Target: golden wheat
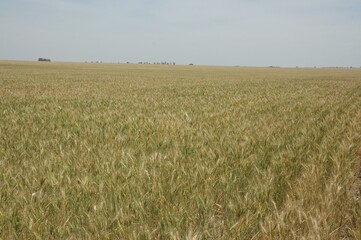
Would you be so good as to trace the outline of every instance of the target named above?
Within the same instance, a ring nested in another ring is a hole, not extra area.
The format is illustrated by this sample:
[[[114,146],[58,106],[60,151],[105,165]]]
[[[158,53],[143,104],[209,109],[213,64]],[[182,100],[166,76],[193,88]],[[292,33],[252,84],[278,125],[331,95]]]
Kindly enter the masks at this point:
[[[291,69],[101,64],[8,62],[2,61],[0,68],[0,239],[47,239],[236,239],[321,239],[360,238],[360,204],[358,178],[361,144],[361,69]]]

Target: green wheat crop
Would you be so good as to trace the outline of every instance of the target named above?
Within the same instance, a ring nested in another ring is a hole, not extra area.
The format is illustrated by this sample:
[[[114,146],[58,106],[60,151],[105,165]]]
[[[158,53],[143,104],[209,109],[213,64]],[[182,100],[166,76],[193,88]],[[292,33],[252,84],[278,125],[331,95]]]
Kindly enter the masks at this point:
[[[360,239],[361,103],[361,69],[291,69],[104,64],[4,62],[0,63],[0,239],[253,239]]]

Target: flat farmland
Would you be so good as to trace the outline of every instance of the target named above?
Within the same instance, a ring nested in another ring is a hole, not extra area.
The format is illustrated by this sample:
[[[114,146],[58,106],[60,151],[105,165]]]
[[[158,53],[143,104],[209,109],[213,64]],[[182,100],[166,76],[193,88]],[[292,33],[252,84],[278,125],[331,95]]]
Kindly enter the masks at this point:
[[[361,239],[360,211],[361,145],[361,69],[265,68],[69,63],[48,63],[0,61],[0,239],[271,239]]]

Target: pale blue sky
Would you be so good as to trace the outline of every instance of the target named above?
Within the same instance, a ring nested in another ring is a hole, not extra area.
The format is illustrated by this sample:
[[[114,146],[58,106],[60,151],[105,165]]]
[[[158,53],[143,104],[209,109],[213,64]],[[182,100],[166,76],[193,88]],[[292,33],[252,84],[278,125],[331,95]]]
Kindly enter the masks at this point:
[[[224,0],[220,1],[210,0],[185,0],[181,1],[165,0],[135,0],[131,1],[117,0],[0,0],[0,59],[23,60],[35,60],[39,57],[50,58],[55,61],[100,61],[107,62],[170,61],[182,64],[260,66],[276,65],[281,66],[361,66],[361,0]]]

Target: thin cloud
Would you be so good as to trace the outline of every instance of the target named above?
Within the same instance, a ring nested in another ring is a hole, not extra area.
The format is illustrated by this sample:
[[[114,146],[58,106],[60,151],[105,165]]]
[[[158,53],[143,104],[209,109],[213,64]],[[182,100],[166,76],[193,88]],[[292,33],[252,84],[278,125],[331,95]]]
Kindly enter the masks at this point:
[[[83,0],[29,0],[9,1],[5,0],[0,2],[0,51],[2,59],[36,59],[40,53],[45,57],[50,56],[59,60],[83,61],[88,60],[119,61],[175,61],[179,63],[189,63],[227,65],[272,65],[295,66],[361,65],[361,3],[357,0],[307,0],[303,1],[277,0],[226,0],[221,2],[214,0],[155,1],[139,0],[130,1],[100,0],[87,1]]]

